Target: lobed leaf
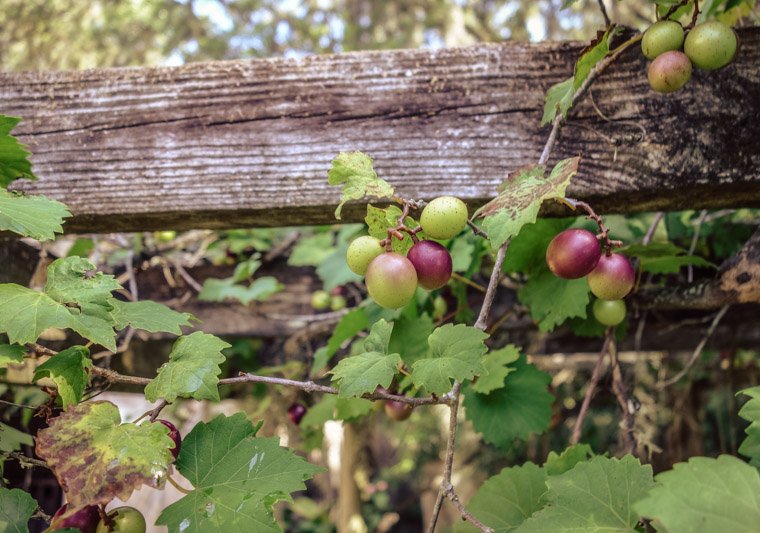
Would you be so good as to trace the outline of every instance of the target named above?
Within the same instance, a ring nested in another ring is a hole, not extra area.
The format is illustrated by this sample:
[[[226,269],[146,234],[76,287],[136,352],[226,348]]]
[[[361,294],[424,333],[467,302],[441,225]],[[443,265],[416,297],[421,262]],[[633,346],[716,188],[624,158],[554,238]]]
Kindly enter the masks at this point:
[[[577,444],[568,448],[558,455],[553,450],[549,454],[543,467],[547,474],[551,476],[560,475],[572,469],[579,463],[587,461],[594,456],[591,447],[587,444]]]
[[[0,114],[0,187],[5,188],[10,183],[16,179],[21,178],[33,180],[37,179],[31,170],[32,165],[28,158],[31,154],[27,149],[26,145],[22,144],[14,137],[10,135],[11,130],[23,119],[18,117],[13,117]]]
[[[330,185],[343,185],[341,202],[336,209],[335,214],[336,218],[340,219],[343,205],[350,200],[357,200],[367,196],[373,196],[379,198],[388,198],[393,196],[394,190],[388,183],[378,177],[373,168],[373,159],[357,150],[353,152],[342,152],[332,162],[332,167],[328,172],[328,181]]]
[[[33,446],[34,442],[32,436],[0,422],[0,451],[9,452],[20,450],[22,445]]]
[[[368,234],[380,240],[387,238],[387,230],[399,226],[398,221],[403,212],[399,207],[392,205],[381,209],[368,204],[365,220],[368,227]],[[403,239],[399,240],[394,237],[391,242],[392,251],[405,255],[414,244],[410,235],[402,232]],[[412,217],[406,216],[403,221],[405,226],[411,229],[417,227],[418,223]],[[424,238],[424,233],[418,231],[417,238]]]
[[[62,401],[64,412],[70,406],[80,402],[89,377],[89,370],[93,367],[89,349],[83,346],[73,346],[56,354],[36,369],[33,377],[34,381],[46,376],[55,382]]]
[[[586,278],[567,280],[556,276],[546,269],[540,273],[531,276],[525,284],[518,292],[519,301],[529,307],[531,315],[538,325],[540,331],[544,332],[553,330],[556,326],[563,323],[566,319],[574,317],[586,318],[590,290]]]
[[[177,312],[165,305],[149,300],[133,302],[125,302],[112,298],[107,301],[113,307],[111,314],[117,330],[121,330],[128,326],[152,332],[167,332],[176,335],[182,335],[181,326],[191,326],[190,320],[198,320],[190,314]]]
[[[738,452],[743,455],[750,458],[750,464],[760,469],[760,385],[740,391],[737,395],[742,394],[750,397],[750,399],[739,411],[739,416],[751,423],[745,430],[747,436],[740,446]]]
[[[508,374],[516,369],[512,367],[508,366],[518,360],[520,354],[520,350],[512,344],[498,350],[489,351],[484,358],[483,363],[486,371],[473,385],[473,390],[478,393],[483,394],[487,394],[494,390],[504,387],[505,378]]]
[[[0,230],[8,230],[21,235],[31,237],[40,241],[52,240],[56,233],[63,233],[63,219],[71,216],[68,207],[56,200],[48,199],[44,196],[29,196],[0,189]]]
[[[36,510],[38,505],[35,499],[28,493],[20,489],[9,489],[5,487],[0,487],[0,531],[4,533],[28,533],[28,522]]]
[[[15,345],[0,344],[0,367],[3,367],[9,363],[22,363],[26,350],[25,346]]]

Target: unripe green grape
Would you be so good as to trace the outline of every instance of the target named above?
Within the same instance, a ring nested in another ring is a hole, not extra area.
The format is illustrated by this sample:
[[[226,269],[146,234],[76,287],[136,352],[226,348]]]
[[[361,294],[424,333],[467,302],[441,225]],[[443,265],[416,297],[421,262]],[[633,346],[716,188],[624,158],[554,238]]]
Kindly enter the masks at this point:
[[[347,304],[346,298],[341,295],[335,295],[330,297],[330,309],[333,311],[337,311],[341,310],[345,308]]]
[[[367,268],[370,262],[386,250],[380,245],[380,241],[374,237],[370,236],[362,236],[354,240],[349,246],[346,257],[349,268],[355,273],[362,276],[366,274]]]
[[[432,319],[437,320],[444,317],[448,310],[448,306],[445,299],[441,295],[437,295],[433,302],[433,310]]]
[[[647,58],[653,60],[664,52],[681,49],[684,39],[684,32],[682,26],[677,22],[669,20],[661,20],[650,27],[644,35],[641,43],[642,51]]]
[[[449,196],[442,196],[434,199],[425,206],[420,217],[420,223],[424,232],[429,236],[435,239],[449,239],[455,237],[466,225],[468,217],[467,208],[463,201],[457,198]]]
[[[112,533],[146,533],[146,522],[141,512],[133,507],[125,506],[114,509],[109,512],[109,517],[115,513]],[[97,527],[96,533],[108,533],[108,527],[101,521]]]
[[[650,64],[648,72],[648,79],[651,87],[658,92],[667,93],[673,92],[683,87],[690,78],[692,70],[690,59],[683,52],[677,51],[669,51],[660,55]]]
[[[417,275],[414,266],[406,257],[394,252],[381,254],[371,261],[367,269],[365,282],[370,295],[376,303],[382,307],[393,309],[402,307],[410,301],[416,292],[417,284]]]
[[[607,326],[615,326],[621,323],[624,319],[626,315],[626,306],[624,300],[615,300],[611,301],[598,299],[593,303],[593,313],[597,321]]]
[[[313,293],[311,299],[311,306],[316,310],[322,310],[327,309],[330,305],[331,301],[331,297],[326,291],[322,290],[318,290]]]
[[[735,33],[729,26],[717,21],[710,21],[696,26],[686,37],[684,44],[684,51],[696,68],[707,70],[712,70],[720,68],[728,64],[734,57],[737,47],[737,41]]]

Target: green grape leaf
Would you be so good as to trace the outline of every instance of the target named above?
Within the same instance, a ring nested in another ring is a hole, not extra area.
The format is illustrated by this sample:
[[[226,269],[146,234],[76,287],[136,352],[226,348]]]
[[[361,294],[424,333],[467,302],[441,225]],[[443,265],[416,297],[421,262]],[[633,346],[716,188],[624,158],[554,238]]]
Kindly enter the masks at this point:
[[[476,392],[482,394],[487,394],[494,390],[504,387],[505,379],[508,374],[517,369],[506,366],[518,360],[520,353],[518,348],[511,344],[498,350],[490,351],[485,357],[483,362],[486,372],[477,379],[472,388]]]
[[[366,313],[363,309],[354,309],[343,315],[340,321],[336,326],[334,331],[327,344],[327,356],[328,360],[339,350],[341,345],[347,340],[351,339],[358,333],[368,328],[368,321]]]
[[[9,230],[21,235],[28,236],[41,241],[51,240],[55,237],[55,233],[63,233],[63,219],[71,216],[68,207],[56,200],[48,199],[44,196],[28,196],[24,194],[0,189],[0,230]]]
[[[482,433],[484,440],[504,449],[510,448],[515,438],[528,438],[531,433],[541,433],[548,428],[551,420],[553,397],[546,389],[552,378],[531,364],[527,364],[523,354],[515,364],[516,370],[507,375],[504,386],[487,395],[475,393],[468,384],[464,389],[465,398],[463,403],[467,419],[472,421],[475,431]]]
[[[57,386],[63,405],[63,409],[67,410],[69,406],[78,404],[81,400],[83,393],[88,381],[89,371],[92,367],[92,362],[89,349],[82,346],[73,346],[60,352],[38,367],[35,371],[33,379],[35,381],[46,376],[53,380]]]
[[[176,335],[182,335],[181,326],[192,326],[189,320],[198,320],[190,314],[178,312],[162,304],[149,300],[133,302],[125,302],[112,298],[107,301],[113,308],[111,315],[115,323],[115,329],[121,330],[128,326],[152,332],[167,332]]]
[[[496,249],[513,236],[518,234],[524,225],[535,222],[542,203],[545,199],[563,198],[571,179],[577,172],[580,156],[560,161],[556,164],[548,178],[544,178],[545,165],[531,165],[509,175],[501,186],[498,196],[476,211],[475,217],[484,217],[483,228],[488,234],[492,249]]]
[[[381,209],[368,204],[365,220],[369,228],[368,231],[370,235],[380,240],[387,238],[387,229],[398,227],[398,220],[403,213],[401,209],[394,205]],[[410,235],[406,233],[402,233],[404,239],[400,240],[394,237],[391,243],[392,247],[392,251],[405,255],[414,244]],[[404,225],[411,229],[417,227],[418,223],[412,218],[408,216],[404,218]],[[418,238],[424,238],[424,232],[417,232]]]
[[[23,344],[36,341],[42,331],[50,327],[65,329],[70,328],[87,338],[106,347],[112,351],[116,350],[113,329],[109,323],[99,318],[82,314],[78,309],[65,306],[44,293],[14,284],[1,284],[0,289],[0,300],[3,304],[0,308],[0,332],[6,332],[11,343]]]
[[[542,118],[540,126],[543,126],[554,121],[559,110],[564,118],[572,104],[572,98],[574,93],[573,86],[574,77],[571,77],[550,87],[545,96],[545,104]]]
[[[448,392],[451,388],[451,379],[462,381],[470,379],[483,373],[485,369],[482,362],[483,356],[487,350],[484,341],[489,335],[480,330],[463,324],[447,324],[433,331],[428,340],[432,353],[430,358],[420,359],[413,363],[411,377],[416,386],[423,386],[429,391],[440,396]]]
[[[299,240],[288,257],[287,261],[289,265],[296,266],[318,266],[334,251],[333,238],[333,232],[322,232]]]
[[[72,407],[60,416],[50,419],[48,428],[40,430],[36,438],[36,452],[51,468],[62,486],[71,507],[106,504],[116,497],[126,501],[134,489],[144,485],[160,488],[165,482],[172,460],[170,449],[175,445],[168,435],[168,428],[162,424],[144,423],[139,426],[133,423],[122,423],[118,408],[112,403],[105,401],[89,401]]]
[[[760,529],[760,472],[734,456],[722,455],[717,458],[693,457],[686,463],[676,463],[671,470],[658,474],[655,479],[659,485],[652,489],[646,498],[634,504],[634,508],[637,513],[652,520],[659,525],[664,526],[669,533],[690,533],[698,531],[730,531],[734,533],[757,533]]]
[[[239,301],[244,305],[248,305],[253,301],[263,301],[284,288],[284,285],[278,282],[276,278],[270,276],[266,276],[255,279],[250,285],[237,284],[234,276],[226,279],[209,278],[205,280],[201,292],[197,297],[201,300],[222,302],[227,299],[234,299]]]
[[[609,53],[609,39],[617,33],[623,30],[620,28],[615,28],[614,24],[604,32],[600,31],[597,32],[597,38],[592,41],[588,47],[581,51],[581,56],[575,65],[573,88],[573,92],[577,91],[586,80],[593,67]]]
[[[304,428],[320,427],[326,422],[335,418],[335,411],[337,399],[337,395],[326,394],[322,396],[320,401],[310,407],[302,419],[300,426]]]
[[[352,397],[361,397],[363,393],[374,392],[378,385],[385,388],[389,387],[394,375],[398,372],[398,365],[403,362],[398,354],[384,354],[376,352],[368,352],[345,358],[329,373],[335,374],[334,380],[339,381],[339,397],[343,398]]]
[[[357,200],[367,196],[373,196],[379,198],[389,198],[393,196],[394,190],[388,183],[378,177],[373,168],[373,159],[357,150],[353,152],[342,152],[332,162],[332,167],[328,172],[328,181],[330,185],[343,185],[341,202],[336,209],[335,214],[336,218],[340,219],[343,205],[350,200]]]
[[[544,332],[553,330],[555,326],[561,324],[568,318],[577,317],[586,318],[590,292],[586,278],[567,280],[556,276],[547,269],[539,274],[531,276],[522,288],[518,292],[518,297],[521,302],[529,307],[531,315],[538,324],[539,330]]]
[[[361,418],[371,412],[373,406],[373,402],[362,398],[336,398],[335,407],[335,419],[349,421]]]
[[[28,493],[20,489],[9,489],[4,487],[0,487],[0,532],[5,533],[28,533],[28,522],[36,510],[38,505],[35,499]]]
[[[740,446],[738,452],[743,455],[750,458],[750,464],[760,469],[760,385],[740,391],[737,395],[741,394],[749,396],[751,398],[740,410],[738,414],[741,418],[751,423],[745,430],[747,436]]]
[[[651,465],[640,465],[640,461],[629,454],[620,459],[597,456],[587,462],[578,463],[574,468],[560,475],[548,477],[547,482],[549,489],[542,497],[542,501],[548,505],[528,519],[516,531],[520,533],[554,532],[559,533],[580,533],[593,531],[618,532],[633,532],[639,520],[638,515],[632,510],[632,505],[646,496],[653,486]]]
[[[543,467],[547,474],[551,476],[560,475],[574,468],[576,464],[589,460],[594,455],[591,447],[587,444],[578,444],[569,447],[559,455],[553,451],[550,452]]]
[[[215,336],[201,332],[195,332],[187,336],[182,336],[176,340],[169,356],[169,362],[163,364],[158,371],[158,375],[145,387],[145,396],[148,401],[154,402],[159,398],[163,398],[169,402],[173,402],[178,396],[191,397],[197,400],[208,399],[219,402],[218,381],[218,376],[221,372],[219,365],[226,359],[220,351],[231,346]]]
[[[432,318],[428,314],[424,313],[416,318],[405,318],[401,317],[396,320],[393,325],[393,330],[388,348],[389,353],[399,353],[406,365],[411,366],[413,363],[421,358],[426,357],[430,349],[428,342],[428,338],[433,332],[435,328]]]
[[[20,450],[22,445],[27,445],[32,446],[34,443],[32,435],[20,431],[10,426],[0,423],[0,451],[9,452]]]
[[[197,533],[229,533],[233,531],[282,531],[273,519],[272,506],[278,500],[292,501],[290,493],[305,489],[304,481],[325,469],[310,464],[294,454],[292,450],[280,447],[278,437],[256,437],[257,430],[243,412],[229,417],[221,414],[207,423],[199,422],[183,440],[180,453],[175,464],[178,470],[195,487],[192,492],[163,510],[155,524],[168,526],[170,532]]]
[[[2,344],[0,347],[0,368],[11,362],[16,363],[22,363],[26,349],[24,346],[16,345],[10,345]]]
[[[546,257],[546,251],[550,242],[561,232],[569,227],[574,219],[570,218],[560,219],[546,219],[542,218],[531,224],[524,225],[516,236],[512,238],[505,258],[504,267],[504,272],[522,272],[530,275],[547,270]]]
[[[22,144],[14,137],[10,135],[11,130],[23,119],[0,114],[0,187],[4,188],[15,179],[20,178],[35,180],[38,178],[32,172],[32,165],[28,158],[31,154],[27,149],[26,145]]]
[[[43,291],[51,298],[61,303],[74,303],[80,305],[86,303],[93,303],[106,304],[106,300],[111,296],[111,291],[123,288],[112,275],[106,275],[101,272],[97,272],[91,276],[87,274],[96,268],[88,259],[77,256],[73,256],[54,260],[47,269],[47,280]]]
[[[677,273],[682,266],[691,265],[701,267],[708,267],[715,268],[717,267],[700,256],[686,255],[687,251],[669,242],[655,242],[647,245],[637,244],[632,244],[616,250],[616,252],[631,257],[636,257],[640,258],[640,266],[641,270],[655,274]]]
[[[477,494],[473,497],[466,508],[484,524],[494,529],[494,533],[507,533],[513,531],[535,512],[540,510],[544,506],[539,497],[547,491],[546,480],[546,474],[543,469],[527,461],[524,465],[505,468],[498,474],[489,478],[478,490]],[[467,531],[474,531],[474,527],[468,527]]]

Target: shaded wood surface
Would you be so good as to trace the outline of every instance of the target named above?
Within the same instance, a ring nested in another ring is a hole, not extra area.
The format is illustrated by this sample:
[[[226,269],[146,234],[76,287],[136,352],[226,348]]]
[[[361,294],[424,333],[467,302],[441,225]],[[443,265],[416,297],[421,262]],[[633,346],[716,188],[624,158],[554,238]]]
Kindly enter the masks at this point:
[[[70,206],[75,215],[65,226],[68,232],[273,226],[332,222],[340,191],[327,185],[326,172],[338,151],[359,149],[375,157],[377,172],[406,197],[425,198],[454,193],[474,208],[495,194],[495,188],[509,171],[537,160],[549,131],[539,127],[545,90],[570,75],[580,43],[507,43],[454,49],[370,52],[299,58],[198,63],[174,68],[133,68],[0,74],[1,113],[25,118],[14,132],[31,148],[39,182],[16,182],[10,187],[59,199]],[[635,46],[593,86],[593,100],[612,122],[605,122],[586,99],[578,110],[575,126],[563,129],[554,160],[584,153],[580,171],[568,194],[588,201],[600,212],[618,212],[760,206],[760,29],[741,30],[742,49],[735,63],[717,72],[695,71],[686,89],[667,96],[650,90],[646,77],[647,61]],[[344,209],[346,221],[362,219],[366,209],[360,202]],[[629,144],[644,128],[644,141]]]

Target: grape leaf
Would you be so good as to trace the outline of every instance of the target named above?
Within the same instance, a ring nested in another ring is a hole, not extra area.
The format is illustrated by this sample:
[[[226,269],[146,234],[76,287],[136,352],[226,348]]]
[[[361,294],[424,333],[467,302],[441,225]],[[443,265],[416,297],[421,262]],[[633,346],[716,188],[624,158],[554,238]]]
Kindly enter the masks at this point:
[[[594,456],[591,447],[587,444],[578,444],[569,447],[559,455],[552,451],[549,454],[543,467],[547,474],[551,476],[562,474],[572,469],[577,464],[585,461]]]
[[[751,423],[745,430],[747,436],[740,446],[738,452],[743,455],[750,458],[750,464],[760,469],[760,385],[740,391],[738,394],[748,395],[751,399],[739,410],[739,416]]]
[[[516,531],[520,533],[556,532],[577,533],[594,531],[617,532],[633,532],[638,522],[638,515],[632,510],[632,505],[646,496],[653,486],[651,465],[640,465],[640,461],[629,454],[620,459],[598,456],[587,462],[578,463],[574,468],[558,476],[549,476],[547,482],[549,489],[541,498],[548,505],[528,519]]]
[[[373,402],[362,398],[336,398],[335,407],[335,414],[334,418],[338,420],[351,421],[362,417],[366,415],[372,410]]]
[[[539,498],[547,491],[546,480],[546,474],[543,469],[528,461],[524,465],[505,468],[498,474],[489,478],[478,490],[477,494],[473,497],[466,508],[484,524],[493,528],[495,533],[505,533],[513,531],[535,512],[544,507]],[[474,527],[468,527],[467,531],[475,531]]]
[[[9,230],[21,235],[28,236],[41,241],[51,240],[55,237],[55,233],[62,233],[63,218],[71,216],[68,207],[56,200],[48,199],[43,195],[32,196],[0,189],[0,230]]]
[[[511,240],[504,264],[504,271],[509,272],[522,272],[530,275],[537,272],[545,271],[547,267],[546,260],[546,251],[551,240],[564,230],[568,228],[574,219],[570,218],[560,219],[546,219],[542,218],[531,224],[524,225],[516,236]]]
[[[28,533],[28,522],[36,510],[38,505],[35,499],[28,493],[20,489],[9,489],[4,487],[0,487],[0,532],[5,533]]]
[[[181,474],[190,481],[195,490],[162,511],[155,525],[167,525],[170,532],[197,533],[229,533],[235,531],[281,531],[272,514],[272,505],[279,500],[291,500],[290,492],[306,489],[303,482],[324,469],[310,464],[294,454],[292,450],[280,447],[278,437],[264,438],[255,436],[257,430],[243,412],[229,417],[221,414],[209,422],[197,424],[185,438],[175,465]]]
[[[76,405],[81,401],[83,393],[88,381],[89,371],[92,367],[92,362],[89,349],[82,346],[73,346],[60,352],[38,367],[35,371],[33,379],[35,381],[46,376],[53,380],[56,384],[63,404],[63,409],[67,410],[70,405]]]
[[[106,301],[114,308],[110,313],[115,323],[115,329],[120,330],[128,326],[152,332],[167,332],[176,335],[182,335],[181,326],[191,326],[190,320],[198,320],[190,314],[178,312],[162,304],[149,300],[133,302],[125,302],[112,298]]]
[[[16,345],[10,345],[2,344],[0,347],[0,368],[11,362],[16,363],[22,363],[26,349],[24,346]]]
[[[486,371],[481,360],[487,349],[483,341],[489,336],[478,329],[462,324],[447,324],[433,331],[428,340],[432,353],[430,358],[417,360],[412,366],[411,378],[416,386],[423,386],[432,393],[439,395],[443,395],[451,389],[451,379],[462,381],[470,379]]]
[[[574,77],[571,77],[550,87],[545,96],[545,104],[542,118],[540,126],[543,126],[554,121],[558,111],[562,112],[562,117],[566,117],[572,103],[572,98],[574,93],[573,86]]]
[[[36,180],[37,178],[32,171],[32,165],[28,158],[31,154],[27,149],[26,151],[27,146],[22,144],[14,137],[10,135],[11,130],[23,119],[0,114],[0,187],[5,188],[10,183],[18,178],[22,178]]]
[[[154,487],[162,487],[172,461],[172,453],[168,450],[175,445],[168,435],[168,428],[162,424],[145,423],[139,426],[133,423],[122,423],[118,408],[112,403],[105,401],[89,401],[72,407],[60,416],[50,419],[48,427],[40,431],[36,438],[36,453],[49,464],[64,490],[70,507],[105,504],[117,497],[125,501],[134,489],[144,484]]]
[[[223,279],[209,278],[205,280],[201,292],[198,296],[199,300],[216,301],[220,302],[229,299],[235,299],[247,306],[253,301],[262,301],[283,289],[284,285],[278,282],[276,278],[269,276],[260,277],[256,279],[248,286],[236,283],[235,276]]]
[[[690,533],[698,531],[730,531],[734,533],[757,533],[760,529],[760,472],[734,456],[722,455],[717,458],[693,457],[686,463],[676,463],[671,470],[660,473],[655,477],[659,485],[652,489],[647,497],[634,505],[635,511],[665,527],[669,533]]]
[[[475,393],[468,384],[464,389],[465,398],[464,403],[466,418],[472,421],[475,430],[482,433],[484,440],[504,449],[508,449],[515,438],[527,438],[532,433],[541,433],[547,429],[551,421],[553,397],[547,390],[547,386],[551,381],[551,377],[531,364],[527,364],[523,354],[515,364],[516,370],[507,375],[504,386],[487,395]]]
[[[369,228],[368,231],[370,235],[380,240],[387,238],[387,229],[398,227],[398,220],[403,213],[401,209],[394,205],[381,209],[368,204],[365,220]],[[392,251],[405,255],[414,244],[410,235],[404,232],[402,241],[395,238],[392,239]],[[412,229],[418,226],[418,222],[408,216],[404,218],[404,226]],[[424,233],[418,232],[417,234],[418,238],[423,238]]]
[[[80,305],[86,303],[101,303],[105,304],[107,299],[111,296],[111,291],[123,288],[112,275],[108,275],[98,272],[92,275],[87,275],[96,268],[88,259],[77,256],[73,256],[54,260],[47,269],[47,280],[43,291],[51,298],[61,303],[74,303]]]
[[[426,313],[424,313],[416,318],[405,318],[401,317],[394,322],[393,329],[388,349],[390,353],[399,353],[406,365],[410,366],[416,361],[426,356],[429,352],[428,338],[435,328],[432,318]]]
[[[354,309],[343,315],[340,321],[336,326],[334,331],[327,344],[327,354],[328,360],[338,351],[343,343],[368,327],[368,321],[367,316],[363,309]]]
[[[334,251],[333,240],[333,232],[322,232],[299,240],[288,257],[287,261],[289,265],[298,266],[318,266]]]
[[[221,372],[219,365],[226,359],[220,352],[231,345],[214,336],[200,332],[195,332],[187,336],[182,336],[176,340],[169,356],[169,362],[165,363],[159,368],[157,376],[145,387],[145,396],[148,401],[154,402],[159,398],[163,398],[169,402],[173,402],[178,396],[191,397],[197,400],[208,399],[219,401],[218,384],[218,376]]]
[[[36,341],[42,331],[50,327],[72,329],[87,338],[104,346],[112,351],[117,350],[114,339],[115,333],[109,323],[96,317],[81,314],[78,309],[68,307],[51,298],[47,294],[14,284],[1,284],[0,289],[0,300],[3,304],[0,308],[0,332],[6,332],[11,343],[23,344]]]
[[[398,371],[398,366],[402,361],[400,355],[396,353],[388,353],[388,345],[393,325],[381,319],[373,325],[370,334],[364,342],[366,352],[342,359],[334,369],[328,372],[334,375],[333,381],[339,381],[339,398],[360,397],[363,393],[373,393],[378,385],[387,388]]]
[[[547,269],[538,274],[531,276],[524,286],[518,290],[518,297],[521,302],[529,307],[531,315],[537,322],[540,331],[544,332],[553,330],[555,326],[562,323],[567,319],[573,317],[585,318],[589,301],[590,292],[586,278],[567,280],[556,276]]]
[[[504,387],[505,378],[511,372],[516,369],[508,366],[519,358],[520,352],[518,348],[511,344],[496,351],[491,351],[485,356],[483,363],[486,371],[473,385],[473,390],[478,393],[487,394],[494,390]]]
[[[513,236],[518,234],[524,225],[535,222],[542,203],[545,199],[563,198],[572,177],[576,174],[580,157],[575,157],[557,162],[548,178],[544,179],[545,165],[532,165],[510,174],[501,186],[498,196],[476,211],[475,217],[484,217],[483,228],[487,231],[492,248],[496,249]]]
[[[575,65],[573,87],[574,92],[578,90],[586,79],[594,66],[609,53],[609,39],[623,29],[621,28],[616,28],[613,23],[605,32],[597,31],[597,38],[592,41],[588,47],[581,51],[581,56]]]
[[[328,172],[328,181],[330,185],[338,185],[343,184],[341,201],[335,212],[336,219],[340,219],[343,205],[350,200],[360,199],[366,196],[373,196],[379,198],[393,197],[394,190],[388,183],[378,177],[372,166],[373,162],[372,158],[358,151],[352,152],[342,152],[332,162],[332,167]]]
[[[700,256],[686,255],[687,251],[669,242],[657,242],[646,245],[638,244],[632,244],[616,250],[616,252],[631,257],[640,257],[640,269],[655,274],[677,273],[682,266],[691,265],[701,267],[710,267],[715,268],[717,267]]]
[[[27,445],[31,446],[34,444],[33,437],[10,426],[0,423],[0,451],[9,452],[20,450],[22,445]]]

